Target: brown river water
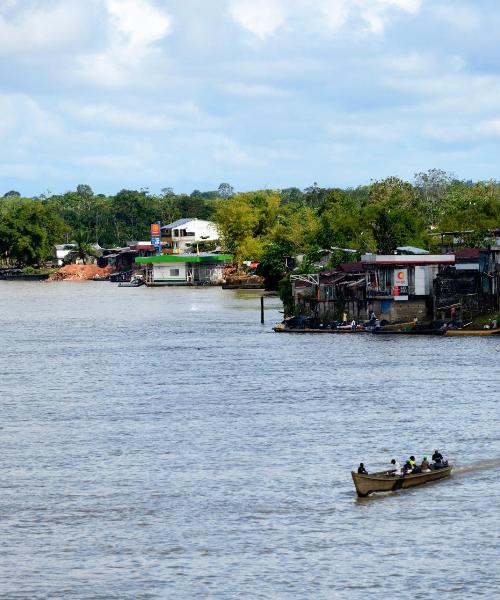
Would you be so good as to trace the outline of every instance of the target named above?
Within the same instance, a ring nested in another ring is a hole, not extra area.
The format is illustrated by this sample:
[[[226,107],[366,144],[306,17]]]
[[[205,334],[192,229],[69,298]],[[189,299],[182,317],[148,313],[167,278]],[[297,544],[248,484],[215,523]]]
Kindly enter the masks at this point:
[[[0,282],[0,473],[0,599],[151,599],[162,598],[279,599],[496,598],[500,589],[499,557],[500,533],[500,337],[459,338],[353,335],[288,335],[272,333],[272,323],[281,318],[279,300],[266,298],[266,324],[260,325],[259,293],[204,289],[122,288],[106,282]],[[451,479],[410,490],[357,500],[349,472],[362,460],[370,471],[383,469],[392,458],[428,455],[437,447],[457,467]]]

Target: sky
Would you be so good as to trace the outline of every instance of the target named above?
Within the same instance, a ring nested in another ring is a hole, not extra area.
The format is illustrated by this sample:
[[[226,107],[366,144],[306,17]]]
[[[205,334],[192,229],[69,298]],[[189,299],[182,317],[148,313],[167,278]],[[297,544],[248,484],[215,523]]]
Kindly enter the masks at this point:
[[[221,182],[228,182],[238,191],[267,188],[306,187],[316,182],[323,187],[362,185],[394,174],[410,181],[417,172],[439,167],[463,179],[497,179],[500,138],[500,69],[498,0],[0,0],[0,195],[14,188],[26,196],[75,190],[78,184],[89,184],[96,193],[114,194],[121,189],[149,189],[153,194],[168,186],[178,193],[216,189]]]

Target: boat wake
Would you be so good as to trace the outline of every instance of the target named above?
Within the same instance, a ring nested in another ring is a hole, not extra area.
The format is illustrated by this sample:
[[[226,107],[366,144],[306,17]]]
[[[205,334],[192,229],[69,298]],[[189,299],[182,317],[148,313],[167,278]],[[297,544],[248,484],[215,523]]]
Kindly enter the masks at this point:
[[[480,461],[472,464],[459,467],[453,469],[453,475],[463,474],[477,471],[500,467],[500,458],[496,458],[494,459],[489,459]]]

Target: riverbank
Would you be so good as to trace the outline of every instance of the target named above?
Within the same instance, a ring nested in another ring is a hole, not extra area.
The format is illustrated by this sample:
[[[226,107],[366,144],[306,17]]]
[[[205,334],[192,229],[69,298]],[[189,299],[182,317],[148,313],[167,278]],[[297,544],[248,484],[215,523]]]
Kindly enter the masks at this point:
[[[104,280],[108,279],[112,269],[109,267],[100,268],[95,265],[85,265],[71,264],[60,268],[49,277],[49,281],[55,281],[70,280],[74,281],[89,280]]]

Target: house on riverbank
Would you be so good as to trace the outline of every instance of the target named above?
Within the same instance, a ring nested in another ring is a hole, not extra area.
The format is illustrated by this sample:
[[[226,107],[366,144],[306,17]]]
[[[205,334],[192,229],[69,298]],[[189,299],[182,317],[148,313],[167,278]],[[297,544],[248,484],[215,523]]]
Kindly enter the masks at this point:
[[[219,233],[215,224],[209,221],[195,218],[183,218],[161,227],[161,240],[164,253],[171,254],[182,254],[193,249],[196,250],[198,244],[217,241],[219,237]]]
[[[135,262],[144,268],[146,285],[153,286],[184,285],[221,285],[224,280],[224,267],[232,261],[232,255],[224,254],[202,253],[198,254],[166,254],[136,258]]]
[[[336,269],[309,275],[291,275],[294,308],[300,312],[312,314],[321,319],[338,318],[344,313],[351,319],[361,322],[369,319],[373,311],[380,320],[393,321],[425,320],[432,318],[434,307],[434,281],[438,272],[446,266],[455,264],[455,255],[431,255],[425,251],[418,252],[413,254],[378,255],[374,254],[364,254],[359,262],[342,264]]]
[[[366,280],[366,305],[368,309],[365,315],[361,314],[357,318],[364,318],[373,311],[381,320],[394,321],[426,320],[432,318],[434,313],[434,282],[440,270],[447,266],[455,266],[455,254],[433,255],[422,252],[417,254],[405,254],[383,255],[367,254],[362,256],[361,261],[364,267]]]
[[[295,313],[311,315],[325,322],[336,320],[346,316],[348,320],[354,319],[359,322],[368,321],[373,311],[380,321],[396,322],[444,320],[467,320],[500,308],[500,246],[483,249],[459,249],[456,254],[433,254],[421,249],[409,247],[398,248],[397,253],[390,255],[364,254],[358,262],[343,264],[336,269],[310,274],[291,274],[293,309]]]

